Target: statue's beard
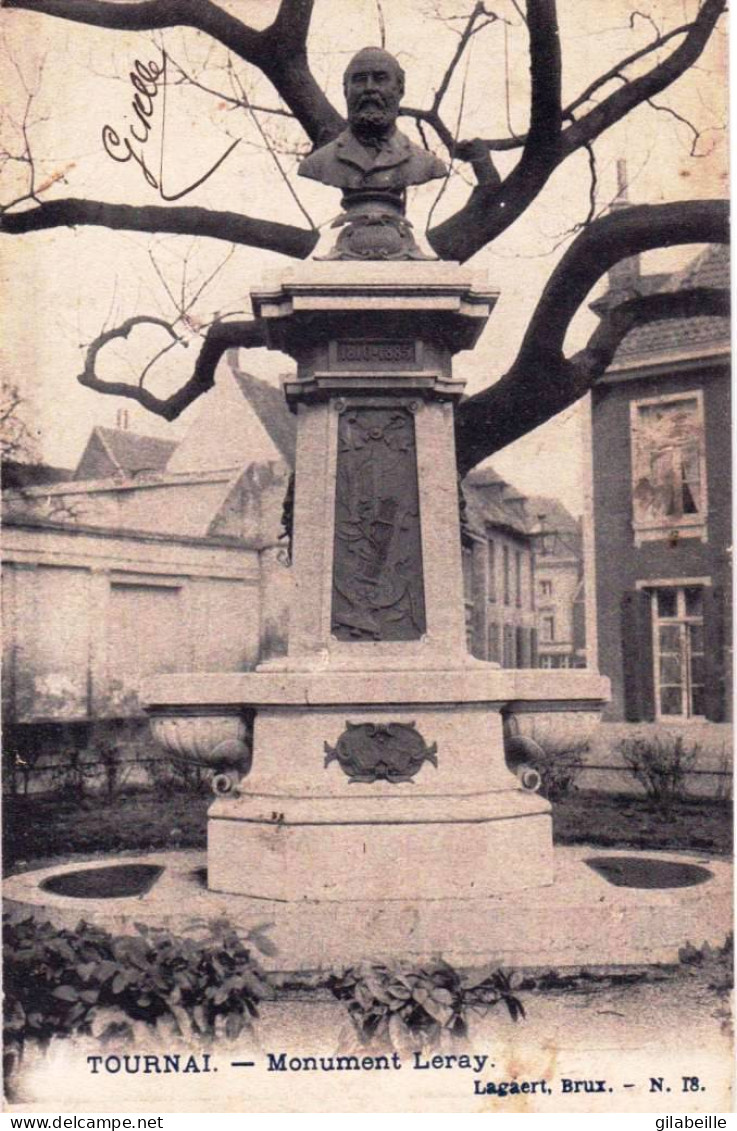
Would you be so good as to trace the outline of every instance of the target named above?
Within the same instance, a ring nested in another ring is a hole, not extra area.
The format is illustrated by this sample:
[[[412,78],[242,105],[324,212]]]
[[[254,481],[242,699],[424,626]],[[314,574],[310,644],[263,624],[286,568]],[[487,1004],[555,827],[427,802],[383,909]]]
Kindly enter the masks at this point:
[[[393,127],[397,114],[397,107],[378,96],[364,97],[361,104],[352,109],[350,116],[350,124],[355,133],[360,137],[368,139],[383,137],[389,133]]]

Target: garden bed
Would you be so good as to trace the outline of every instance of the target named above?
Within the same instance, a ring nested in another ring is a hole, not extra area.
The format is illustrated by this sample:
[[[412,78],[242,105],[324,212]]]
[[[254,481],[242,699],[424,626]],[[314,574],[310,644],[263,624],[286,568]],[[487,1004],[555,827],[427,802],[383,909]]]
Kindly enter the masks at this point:
[[[101,796],[81,800],[49,795],[5,798],[3,824],[3,859],[6,872],[44,860],[127,850],[144,852],[164,848],[202,848],[206,842],[206,813],[213,797],[208,793],[176,792],[163,797],[144,791],[122,794],[110,800]]]
[[[730,802],[711,799],[675,799],[666,810],[659,808],[646,798],[579,791],[553,802],[554,841],[558,844],[589,844],[603,847],[692,852],[731,856],[733,847],[732,822],[732,807]]]
[[[143,852],[163,848],[204,848],[206,843],[206,813],[212,797],[206,793],[177,792],[161,797],[150,792],[124,793],[110,800],[100,797],[81,800],[54,796],[7,797],[4,802],[3,851],[5,869],[13,871],[46,859],[126,850]],[[694,799],[673,801],[668,811],[657,810],[648,799],[578,791],[553,803],[554,841],[558,844],[587,844],[613,848],[652,849],[732,855],[732,825],[731,804],[724,801]]]

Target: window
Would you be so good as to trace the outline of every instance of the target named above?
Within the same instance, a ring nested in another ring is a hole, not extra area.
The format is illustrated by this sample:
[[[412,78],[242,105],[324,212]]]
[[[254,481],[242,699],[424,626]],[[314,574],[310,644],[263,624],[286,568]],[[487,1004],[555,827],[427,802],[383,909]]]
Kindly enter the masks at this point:
[[[701,717],[705,715],[703,593],[702,586],[674,586],[654,589],[651,593],[651,606],[653,622],[653,648],[656,701],[656,710],[658,718],[679,718]]]
[[[472,550],[468,548],[464,548],[462,552],[463,593],[465,602],[473,602],[473,554]]]
[[[496,587],[496,547],[494,542],[490,540],[487,543],[487,595],[489,601],[495,602],[497,598]]]
[[[503,548],[503,573],[504,595],[504,605],[510,605],[510,559],[509,548],[506,544]]]
[[[515,553],[515,589],[516,605],[519,609],[522,604],[522,553],[518,549]]]
[[[516,642],[516,666],[519,668],[526,668],[530,666],[529,659],[528,632],[522,627],[517,627],[515,632]]]
[[[469,653],[473,650],[475,634],[474,599],[474,572],[473,551],[469,548],[462,548],[462,564],[466,642]]]
[[[541,599],[548,599],[552,597],[553,591],[553,584],[552,580],[539,580],[539,594]]]
[[[546,615],[541,618],[541,640],[549,643],[555,641],[555,618],[551,615]]]
[[[650,398],[631,403],[633,524],[637,543],[667,536],[673,529],[686,536],[705,536],[707,513],[704,450],[703,402],[701,390],[683,396]]]
[[[553,668],[553,656],[549,655],[540,655],[538,661],[538,666],[542,669],[549,670]]]
[[[500,662],[500,636],[498,623],[494,622],[489,622],[487,629],[487,660],[496,662]]]
[[[503,631],[503,668],[513,668],[516,666],[515,645],[515,631],[514,626],[509,625],[505,625]]]

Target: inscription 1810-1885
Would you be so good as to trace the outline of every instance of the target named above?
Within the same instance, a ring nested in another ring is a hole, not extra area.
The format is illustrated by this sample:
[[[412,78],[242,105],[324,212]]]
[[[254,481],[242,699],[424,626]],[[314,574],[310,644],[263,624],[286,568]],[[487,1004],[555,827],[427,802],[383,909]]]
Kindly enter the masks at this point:
[[[380,364],[414,364],[416,359],[415,352],[415,343],[411,340],[341,340],[336,343],[336,358],[338,363],[357,364],[367,363]]]
[[[395,403],[389,406],[363,405],[346,409],[340,417],[338,439],[332,617],[332,631],[338,639],[394,641],[420,639],[426,628],[414,419],[411,409]]]

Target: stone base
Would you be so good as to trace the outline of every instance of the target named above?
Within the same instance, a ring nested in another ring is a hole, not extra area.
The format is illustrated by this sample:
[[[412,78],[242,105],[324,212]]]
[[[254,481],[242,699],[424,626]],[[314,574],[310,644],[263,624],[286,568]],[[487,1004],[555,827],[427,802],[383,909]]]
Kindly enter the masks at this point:
[[[551,885],[553,878],[550,806],[544,799],[524,791],[505,762],[501,710],[534,709],[569,714],[587,724],[596,715],[606,682],[588,672],[563,672],[509,671],[473,664],[441,673],[430,671],[301,672],[272,670],[253,673],[156,677],[147,690],[149,711],[169,725],[182,745],[188,723],[248,704],[256,708],[252,765],[234,793],[216,799],[209,812],[208,882],[212,891],[296,903],[311,901],[476,899]],[[334,754],[351,727],[389,728],[399,725],[431,754],[402,781],[358,779]]]
[[[211,806],[208,817],[208,886],[214,891],[292,902],[311,900],[333,901],[471,899],[546,885],[553,883],[552,825],[549,804],[539,797],[512,790],[479,796],[454,798],[368,798],[349,804],[342,798],[287,800],[250,795],[220,798]]]
[[[660,890],[627,888],[612,885],[585,862],[601,856],[631,856],[633,852],[577,846],[555,848],[555,881],[553,886],[472,899],[345,902],[313,901],[289,902],[258,899],[207,890],[204,851],[159,852],[143,856],[122,854],[52,866],[7,877],[3,886],[8,911],[17,918],[35,917],[73,930],[82,919],[115,933],[137,934],[140,922],[181,934],[201,935],[203,923],[226,917],[243,936],[253,929],[266,930],[275,950],[258,958],[269,968],[288,971],[338,968],[366,961],[385,962],[400,958],[416,964],[441,956],[458,967],[505,966],[515,969],[678,962],[679,949],[686,944],[721,946],[732,927],[733,878],[731,860],[646,850],[638,856],[706,866],[714,878],[698,886]],[[164,868],[160,878],[144,896],[91,900],[58,895],[40,887],[51,875],[124,862],[154,864]]]

